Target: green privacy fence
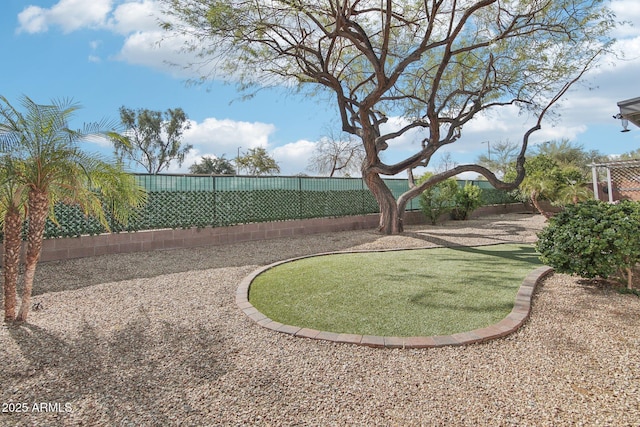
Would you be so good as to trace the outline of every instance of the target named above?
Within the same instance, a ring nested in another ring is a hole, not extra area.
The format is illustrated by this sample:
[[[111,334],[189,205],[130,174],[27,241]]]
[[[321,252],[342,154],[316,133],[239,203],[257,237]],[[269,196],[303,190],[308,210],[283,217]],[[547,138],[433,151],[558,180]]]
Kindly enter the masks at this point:
[[[148,191],[148,202],[126,226],[110,221],[112,231],[133,231],[168,228],[216,227],[247,223],[323,217],[334,217],[375,213],[379,211],[376,200],[360,178],[288,177],[208,176],[180,175],[136,175],[137,182]],[[85,217],[78,207],[60,204],[54,207],[58,224],[48,221],[44,237],[49,238],[99,234],[105,231],[95,218]],[[510,203],[507,193],[494,190],[487,182],[475,181],[483,190],[484,204]],[[386,179],[385,183],[396,197],[408,190],[408,181],[404,179]],[[418,200],[414,199],[409,203],[407,210],[419,210]]]

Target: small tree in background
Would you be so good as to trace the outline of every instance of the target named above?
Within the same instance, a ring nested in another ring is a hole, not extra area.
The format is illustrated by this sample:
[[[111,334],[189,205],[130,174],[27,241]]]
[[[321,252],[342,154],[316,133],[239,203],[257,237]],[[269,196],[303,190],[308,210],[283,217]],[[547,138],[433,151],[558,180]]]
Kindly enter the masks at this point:
[[[481,190],[479,187],[468,182],[461,188],[459,188],[455,195],[455,200],[454,198],[455,205],[452,211],[453,219],[462,220],[466,220],[472,212],[482,205]]]
[[[606,279],[611,277],[623,280],[630,290],[633,282],[633,269],[640,260],[640,206],[637,202],[625,201],[615,204],[593,200],[569,206],[549,220],[548,226],[538,234],[536,249],[541,255],[542,262],[554,268],[557,272],[576,275],[586,278],[600,277]]]
[[[132,110],[122,106],[119,111],[122,124],[126,130],[120,135],[114,134],[111,138],[116,158],[120,161],[133,162],[141,166],[150,174],[157,174],[167,169],[174,159],[181,166],[187,153],[193,148],[190,144],[183,145],[181,139],[184,131],[190,128],[187,116],[181,108],[169,109],[164,112],[145,109]]]
[[[621,154],[619,159],[622,160],[629,160],[640,159],[640,148]]]
[[[545,143],[537,145],[535,152],[538,155],[544,155],[556,161],[561,168],[570,167],[578,169],[582,175],[581,181],[591,179],[591,164],[604,162],[610,159],[608,156],[603,154],[596,150],[585,150],[582,145],[572,142],[566,138],[559,141],[549,141]]]
[[[195,163],[189,167],[189,171],[193,174],[216,175],[235,175],[236,172],[232,163],[222,155],[221,157],[205,156],[202,157],[200,162]]]
[[[275,160],[269,155],[265,149],[261,147],[257,147],[248,150],[248,151],[245,155],[238,157],[237,162],[238,167],[245,170],[248,175],[265,175],[279,173],[280,169]]]
[[[360,173],[361,168],[365,153],[360,141],[345,133],[342,135],[336,135],[335,131],[330,131],[328,135],[320,140],[317,144],[313,154],[310,159],[308,169],[312,171],[332,177],[336,175],[350,176],[353,173]]]
[[[483,154],[478,157],[476,161],[479,165],[495,171],[497,177],[502,178],[516,161],[521,146],[517,143],[511,142],[507,140],[495,143],[490,146],[490,154]]]
[[[455,178],[450,178],[435,185],[426,189],[419,197],[419,203],[422,211],[427,219],[434,225],[441,216],[450,213],[454,206],[456,194],[460,190]],[[432,176],[432,173],[426,173],[417,179],[417,184]]]

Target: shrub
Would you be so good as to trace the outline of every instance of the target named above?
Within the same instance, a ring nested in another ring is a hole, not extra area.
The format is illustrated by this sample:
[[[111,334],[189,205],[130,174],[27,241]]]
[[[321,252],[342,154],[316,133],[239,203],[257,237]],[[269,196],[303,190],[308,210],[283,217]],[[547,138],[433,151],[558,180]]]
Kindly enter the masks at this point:
[[[637,202],[625,201],[613,204],[593,200],[573,205],[569,205],[561,212],[550,219],[548,226],[539,233],[536,248],[541,255],[541,260],[561,273],[566,273],[588,278],[596,277],[626,279],[627,287],[631,289],[633,268],[640,260],[640,206]]]
[[[450,178],[426,189],[419,197],[419,203],[422,211],[427,219],[434,225],[440,216],[449,213],[452,209],[454,205],[456,193],[458,192],[458,186],[457,182],[454,178]],[[424,181],[432,174],[426,174],[419,178],[418,182]]]
[[[464,187],[458,190],[455,195],[455,206],[452,212],[452,219],[465,220],[475,210],[482,205],[482,200],[481,195],[482,191],[479,187],[467,182]]]

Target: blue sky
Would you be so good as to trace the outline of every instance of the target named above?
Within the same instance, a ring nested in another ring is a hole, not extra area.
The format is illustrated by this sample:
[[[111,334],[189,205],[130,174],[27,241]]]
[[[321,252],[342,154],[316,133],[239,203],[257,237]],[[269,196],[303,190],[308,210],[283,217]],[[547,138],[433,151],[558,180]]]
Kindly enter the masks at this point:
[[[118,120],[119,106],[157,110],[182,107],[192,121],[191,129],[185,133],[184,141],[195,146],[182,167],[173,164],[169,172],[187,172],[188,166],[204,155],[235,157],[238,151],[260,146],[265,147],[278,162],[284,175],[307,173],[308,160],[317,142],[336,121],[332,104],[308,99],[283,91],[269,90],[248,101],[242,101],[234,86],[213,82],[205,86],[186,85],[187,71],[166,64],[185,60],[170,43],[156,44],[162,34],[155,24],[159,8],[155,0],[3,0],[0,4],[0,57],[4,60],[0,70],[0,93],[16,104],[23,93],[41,104],[55,98],[72,98],[83,106],[76,117],[77,126],[104,118]],[[616,102],[640,96],[640,0],[614,0],[611,4],[619,19],[631,22],[615,34],[619,41],[617,48],[628,57],[623,61],[604,58],[601,66],[587,77],[587,82],[596,88],[575,87],[557,109],[559,118],[535,134],[534,143],[565,138],[591,149],[614,155],[640,148],[640,128],[631,125],[632,132],[621,133],[621,125],[611,117],[618,112]],[[472,162],[487,151],[487,144],[481,142],[520,141],[523,130],[531,125],[514,110],[504,110],[499,115],[478,117],[463,130],[463,137],[448,149],[453,160],[460,164]],[[408,137],[393,142],[387,152],[387,160],[394,161],[411,155],[420,144]],[[112,148],[89,142],[86,150],[110,154]]]

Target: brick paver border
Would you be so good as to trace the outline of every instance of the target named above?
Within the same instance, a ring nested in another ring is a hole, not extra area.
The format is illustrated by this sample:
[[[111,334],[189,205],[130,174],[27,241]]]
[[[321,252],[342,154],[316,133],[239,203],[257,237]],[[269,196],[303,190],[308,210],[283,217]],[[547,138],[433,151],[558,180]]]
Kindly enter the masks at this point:
[[[536,287],[540,281],[554,271],[551,267],[543,266],[532,271],[523,281],[516,296],[514,306],[510,314],[496,324],[467,332],[457,333],[452,335],[403,337],[394,337],[351,334],[341,334],[282,324],[269,318],[257,310],[249,301],[249,290],[252,282],[261,273],[278,265],[306,258],[341,253],[349,253],[343,251],[305,256],[281,261],[259,268],[243,279],[238,286],[235,297],[238,307],[252,320],[262,327],[278,332],[292,335],[297,337],[330,341],[341,343],[387,348],[426,348],[467,345],[504,337],[518,330],[530,316],[532,298]]]

